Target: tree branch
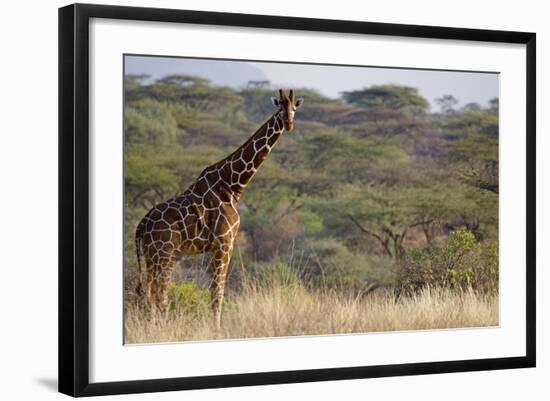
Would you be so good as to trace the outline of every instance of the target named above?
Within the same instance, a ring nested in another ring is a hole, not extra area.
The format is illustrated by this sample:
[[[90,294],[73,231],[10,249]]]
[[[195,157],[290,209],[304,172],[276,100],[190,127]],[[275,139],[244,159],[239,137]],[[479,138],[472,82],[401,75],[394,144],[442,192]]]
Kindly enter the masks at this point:
[[[346,216],[364,233],[373,237],[378,240],[383,247],[386,253],[391,257],[393,257],[393,255],[390,250],[388,246],[387,240],[386,240],[376,233],[369,230],[360,224],[351,214],[347,214]]]
[[[430,224],[435,221],[434,219],[430,219],[428,220],[416,222],[410,225],[409,224],[409,228],[413,228],[417,226],[426,224]]]

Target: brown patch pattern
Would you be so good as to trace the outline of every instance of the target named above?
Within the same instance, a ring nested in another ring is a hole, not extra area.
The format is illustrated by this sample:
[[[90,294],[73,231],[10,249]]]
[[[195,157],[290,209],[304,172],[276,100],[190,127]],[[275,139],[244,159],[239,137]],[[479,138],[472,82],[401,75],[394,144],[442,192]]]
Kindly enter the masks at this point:
[[[233,243],[238,231],[240,220],[237,204],[242,193],[261,164],[266,158],[286,127],[292,127],[294,113],[289,113],[291,106],[295,111],[293,93],[287,98],[281,91],[278,103],[279,109],[258,131],[233,153],[226,158],[205,169],[191,186],[183,193],[157,205],[150,210],[137,226],[135,239],[139,263],[141,254],[145,260],[146,269],[141,278],[141,285],[147,305],[156,306],[166,312],[168,304],[168,285],[171,279],[174,266],[178,258],[211,251],[211,271],[212,277],[211,288],[212,306],[217,324],[220,324],[222,304],[229,263],[233,249]]]

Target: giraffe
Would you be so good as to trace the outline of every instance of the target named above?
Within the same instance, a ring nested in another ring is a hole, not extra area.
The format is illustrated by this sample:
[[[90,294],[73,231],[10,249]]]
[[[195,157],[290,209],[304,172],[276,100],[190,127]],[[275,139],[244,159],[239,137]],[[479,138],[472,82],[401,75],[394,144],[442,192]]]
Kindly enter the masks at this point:
[[[168,287],[176,261],[180,258],[191,255],[211,252],[210,271],[212,278],[210,287],[211,305],[216,325],[220,328],[222,307],[229,264],[240,223],[240,218],[237,206],[241,196],[260,166],[268,156],[285,129],[289,131],[293,130],[295,110],[303,104],[303,98],[295,98],[293,90],[289,90],[288,98],[281,88],[278,98],[270,98],[277,110],[245,143],[228,156],[203,170],[194,183],[182,193],[155,206],[145,215],[136,228],[135,238],[139,269],[141,277],[138,292],[143,294],[147,305],[157,307],[161,312],[166,312],[168,305]],[[140,255],[144,257],[146,269],[142,272]]]

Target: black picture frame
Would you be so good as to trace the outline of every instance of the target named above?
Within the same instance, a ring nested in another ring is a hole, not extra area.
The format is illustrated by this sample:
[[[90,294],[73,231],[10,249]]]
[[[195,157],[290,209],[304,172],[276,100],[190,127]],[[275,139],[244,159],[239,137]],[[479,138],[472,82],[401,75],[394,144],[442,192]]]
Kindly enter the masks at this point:
[[[59,391],[72,396],[82,396],[165,391],[335,380],[534,367],[536,362],[535,311],[535,234],[536,212],[535,201],[536,35],[532,33],[333,20],[164,9],[79,4],[59,8],[59,342]],[[91,18],[169,22],[212,25],[394,36],[524,44],[526,48],[526,149],[527,153],[526,230],[526,352],[524,356],[488,359],[460,360],[388,365],[253,373],[93,383],[89,382],[89,221],[89,141],[89,88],[88,84],[89,40],[89,22]]]

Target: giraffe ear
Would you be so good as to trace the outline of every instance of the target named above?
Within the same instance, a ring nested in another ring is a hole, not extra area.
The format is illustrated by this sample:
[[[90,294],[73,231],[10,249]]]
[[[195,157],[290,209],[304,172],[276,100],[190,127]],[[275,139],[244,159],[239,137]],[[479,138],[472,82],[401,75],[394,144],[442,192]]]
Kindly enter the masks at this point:
[[[298,108],[303,104],[304,100],[303,98],[298,98],[295,102],[295,107]]]
[[[280,103],[278,99],[274,97],[271,97],[271,101],[275,107],[279,107]]]

